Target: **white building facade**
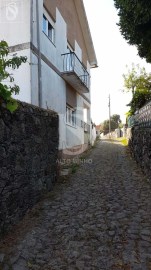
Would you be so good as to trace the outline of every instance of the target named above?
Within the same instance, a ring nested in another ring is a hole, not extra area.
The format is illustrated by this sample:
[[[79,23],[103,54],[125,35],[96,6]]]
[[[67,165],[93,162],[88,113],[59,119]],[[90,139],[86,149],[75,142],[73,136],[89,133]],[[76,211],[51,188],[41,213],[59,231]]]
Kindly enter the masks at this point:
[[[56,0],[19,0],[13,1],[1,1],[0,6],[1,23],[0,32],[0,39],[7,41],[10,47],[10,55],[27,56],[28,60],[26,64],[24,64],[17,70],[13,72],[16,84],[20,85],[20,92],[16,99],[48,109],[56,111],[59,115],[59,149],[63,155],[73,155],[84,151],[91,141],[91,110],[90,87],[90,68],[97,66],[97,61],[82,0],[66,0],[62,1]]]

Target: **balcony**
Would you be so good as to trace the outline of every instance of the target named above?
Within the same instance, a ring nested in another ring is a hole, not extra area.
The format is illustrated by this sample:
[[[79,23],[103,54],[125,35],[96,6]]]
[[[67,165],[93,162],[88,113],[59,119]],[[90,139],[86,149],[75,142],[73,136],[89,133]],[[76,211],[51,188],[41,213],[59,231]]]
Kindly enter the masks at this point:
[[[81,120],[81,129],[82,127],[85,133],[90,133],[90,125],[87,123]]]
[[[70,53],[62,54],[63,60],[63,69],[62,76],[64,79],[66,81],[75,89],[80,93],[89,93],[90,85],[90,76],[89,74],[82,63],[79,59],[75,54],[73,51],[72,53]]]

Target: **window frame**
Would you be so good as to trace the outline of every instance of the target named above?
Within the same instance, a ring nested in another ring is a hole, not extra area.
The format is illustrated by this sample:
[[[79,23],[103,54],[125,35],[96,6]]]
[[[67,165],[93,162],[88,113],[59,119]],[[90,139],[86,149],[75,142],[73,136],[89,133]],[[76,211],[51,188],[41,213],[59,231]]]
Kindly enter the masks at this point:
[[[72,127],[76,127],[76,109],[75,109],[68,105],[66,105],[66,124],[72,126]]]
[[[42,29],[43,32],[49,39],[54,45],[55,43],[55,24],[54,22],[49,15],[45,9],[44,8],[43,13]]]

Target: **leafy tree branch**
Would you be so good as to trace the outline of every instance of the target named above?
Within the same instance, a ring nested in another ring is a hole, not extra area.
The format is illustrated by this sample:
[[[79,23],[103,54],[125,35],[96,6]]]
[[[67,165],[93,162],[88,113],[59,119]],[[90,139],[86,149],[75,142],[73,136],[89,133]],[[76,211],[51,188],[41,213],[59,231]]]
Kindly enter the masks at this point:
[[[134,45],[137,47],[139,56],[142,58],[146,58],[147,62],[151,63],[151,41],[150,43],[151,37],[151,1],[145,0],[114,0],[115,7],[117,8],[119,17],[119,23],[118,23],[121,33],[126,40],[127,40],[129,44]]]
[[[121,127],[121,122],[120,115],[116,114],[115,114],[111,116],[111,122],[110,120],[111,126],[111,130],[113,131],[119,127]],[[99,130],[105,134],[109,133],[109,120],[105,120],[101,125],[101,130]]]
[[[146,72],[145,68],[140,68],[140,66],[138,65],[136,66],[135,67],[133,63],[132,66],[131,71],[129,68],[127,74],[125,74],[123,75],[124,81],[124,87],[125,87],[124,91],[128,92],[132,92],[132,98],[130,102],[127,106],[130,106],[130,109],[127,115],[129,116],[132,115],[139,109],[143,106],[146,105],[144,104],[150,100],[151,100],[151,74]]]
[[[9,54],[9,49],[8,45],[6,41],[0,41],[0,104],[1,106],[4,102],[6,104],[6,108],[11,112],[15,111],[17,109],[18,105],[16,100],[12,98],[12,94],[18,94],[20,89],[19,90],[19,86],[15,84],[11,85],[14,81],[13,75],[9,73],[9,70],[12,69],[14,70],[19,68],[22,63],[26,63],[27,59],[27,57],[22,57],[24,56],[9,58],[11,59],[8,58]],[[11,83],[10,85],[6,84],[6,79],[7,81],[7,82]]]

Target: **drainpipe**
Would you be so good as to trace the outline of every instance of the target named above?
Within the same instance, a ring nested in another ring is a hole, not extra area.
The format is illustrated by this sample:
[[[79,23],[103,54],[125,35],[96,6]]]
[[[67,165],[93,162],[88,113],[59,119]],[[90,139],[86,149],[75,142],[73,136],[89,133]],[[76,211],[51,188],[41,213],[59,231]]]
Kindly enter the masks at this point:
[[[36,0],[36,9],[37,25],[37,41],[38,57],[38,93],[39,107],[42,107],[42,87],[41,72],[41,53],[40,38],[40,31],[39,22],[40,24],[39,15],[39,0]]]
[[[33,92],[32,85],[32,76],[33,78],[32,71],[32,51],[31,47],[32,49],[33,39],[33,0],[31,0],[30,11],[30,79],[31,77],[30,81],[31,95],[31,104],[33,100],[32,99],[32,90]]]
[[[109,110],[109,138],[111,138],[111,113],[110,100],[110,93],[109,96],[109,106],[108,104]]]

